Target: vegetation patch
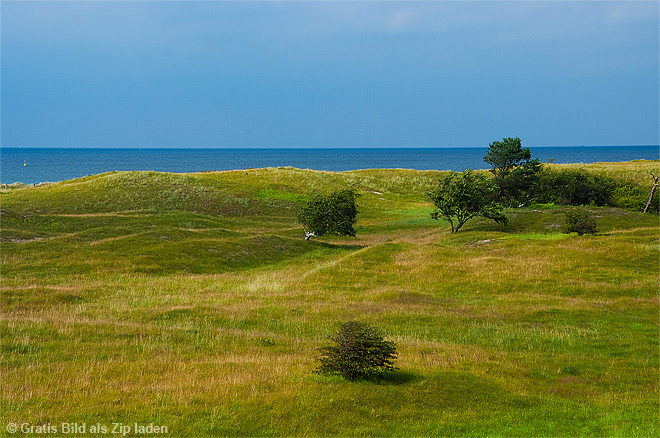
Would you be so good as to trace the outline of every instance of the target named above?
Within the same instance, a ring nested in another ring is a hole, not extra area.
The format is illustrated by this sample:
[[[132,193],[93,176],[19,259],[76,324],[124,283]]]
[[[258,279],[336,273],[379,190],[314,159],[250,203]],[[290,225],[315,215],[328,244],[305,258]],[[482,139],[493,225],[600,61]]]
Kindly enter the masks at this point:
[[[117,172],[46,185],[1,191],[0,244],[2,268],[0,338],[0,429],[12,423],[44,424],[114,422],[167,425],[172,436],[475,436],[659,436],[658,274],[660,231],[657,214],[638,212],[640,203],[622,200],[649,195],[651,173],[660,174],[657,161],[585,165],[544,165],[538,181],[546,171],[597,174],[615,180],[612,202],[584,206],[599,227],[595,235],[562,234],[564,212],[571,208],[558,199],[522,205],[512,203],[513,190],[506,197],[506,225],[475,217],[453,235],[449,222],[432,220],[433,205],[426,196],[448,172],[393,170],[323,172],[276,168],[180,175],[146,172]],[[316,375],[318,353],[341,321],[357,321],[388,333],[382,340],[396,343],[396,366],[368,379],[347,379],[339,375]],[[355,238],[329,234],[307,241],[297,216],[298,206],[313,193],[331,193],[352,187],[357,190]]]

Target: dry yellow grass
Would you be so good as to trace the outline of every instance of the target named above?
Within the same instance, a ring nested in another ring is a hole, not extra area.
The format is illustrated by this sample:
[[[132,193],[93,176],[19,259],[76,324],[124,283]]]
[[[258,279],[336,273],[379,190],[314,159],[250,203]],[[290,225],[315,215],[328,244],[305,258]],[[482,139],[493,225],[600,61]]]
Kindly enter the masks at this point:
[[[369,205],[378,207],[359,223],[358,239],[326,238],[311,243],[313,249],[260,265],[194,273],[181,269],[164,272],[134,272],[126,269],[129,262],[144,263],[137,257],[106,265],[101,248],[144,236],[143,227],[76,242],[84,230],[53,232],[40,242],[4,243],[32,251],[1,254],[6,271],[2,284],[2,429],[9,422],[152,422],[169,426],[176,436],[294,436],[357,435],[435,436],[480,434],[510,436],[657,436],[658,263],[660,228],[647,216],[610,209],[595,209],[608,230],[595,236],[562,235],[549,226],[562,215],[557,209],[511,211],[516,232],[480,222],[453,236],[445,224],[428,221],[429,209],[412,195],[410,202],[397,197],[410,182],[420,187],[437,177],[406,172],[395,179],[383,180],[376,171],[347,175],[387,199],[382,207],[376,194]],[[343,320],[363,320],[384,329],[397,344],[399,371],[381,382],[350,382],[314,375],[316,350]],[[296,219],[259,223],[254,217],[210,219],[187,214],[166,220],[154,213],[145,222],[163,220],[176,242],[190,242],[195,250],[211,240],[217,250],[221,237],[204,238],[204,232],[229,230],[239,236],[292,238]],[[305,174],[306,187],[341,182],[345,176],[270,168],[264,177],[283,186]],[[117,220],[90,214],[56,220]],[[65,270],[84,259],[89,271],[72,273]],[[164,262],[177,255],[164,244],[158,247]],[[40,272],[50,262],[63,270]],[[262,184],[258,170],[247,175]],[[222,175],[204,174],[194,178],[214,178]],[[633,164],[624,171],[641,171]]]

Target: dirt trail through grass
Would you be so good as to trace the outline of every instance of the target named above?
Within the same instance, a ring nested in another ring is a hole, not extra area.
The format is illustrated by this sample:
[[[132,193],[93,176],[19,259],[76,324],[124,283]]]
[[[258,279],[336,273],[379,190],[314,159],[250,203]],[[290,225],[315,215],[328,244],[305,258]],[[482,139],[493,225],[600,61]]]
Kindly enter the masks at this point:
[[[50,216],[57,217],[70,217],[74,218],[79,217],[83,218],[86,217],[123,217],[128,218],[133,217],[144,212],[141,210],[133,210],[131,211],[114,212],[92,213],[68,214],[54,214]]]
[[[350,258],[358,256],[361,253],[368,251],[372,249],[378,245],[369,245],[348,254],[342,256],[336,259],[329,260],[317,265],[316,267],[308,270],[301,275],[301,279],[304,279],[311,275],[332,267],[342,263],[346,260]]]

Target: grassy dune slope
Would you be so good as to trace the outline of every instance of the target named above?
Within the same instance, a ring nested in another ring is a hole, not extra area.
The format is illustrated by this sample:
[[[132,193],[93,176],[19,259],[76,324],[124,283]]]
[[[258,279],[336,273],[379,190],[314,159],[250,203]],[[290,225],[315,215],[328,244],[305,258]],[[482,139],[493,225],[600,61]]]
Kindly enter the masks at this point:
[[[8,424],[112,423],[165,425],[173,436],[431,436],[484,435],[523,436],[659,436],[659,362],[658,265],[660,245],[659,217],[610,208],[592,208],[601,232],[593,237],[560,234],[563,207],[531,207],[508,211],[510,222],[506,227],[480,220],[469,222],[459,234],[450,235],[448,224],[431,220],[424,194],[436,182],[440,172],[373,170],[337,173],[271,168],[183,175],[130,172],[113,173],[2,193],[1,397],[0,431]],[[386,330],[399,347],[398,371],[377,382],[351,382],[314,375],[316,349],[342,320],[367,321]],[[305,241],[295,217],[295,202],[315,191],[327,191],[348,185],[356,185],[361,195],[357,238],[327,238]],[[593,169],[644,182],[650,170],[660,174],[658,161],[591,165]]]

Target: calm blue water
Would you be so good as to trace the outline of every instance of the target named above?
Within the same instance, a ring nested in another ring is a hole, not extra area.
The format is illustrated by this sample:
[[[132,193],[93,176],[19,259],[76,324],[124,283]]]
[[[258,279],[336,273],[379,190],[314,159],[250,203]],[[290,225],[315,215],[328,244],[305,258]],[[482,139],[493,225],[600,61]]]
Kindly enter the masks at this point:
[[[471,148],[323,149],[65,149],[43,148],[0,148],[0,183],[21,182],[25,184],[58,181],[111,171],[136,170],[148,170],[170,172],[198,172],[203,171],[288,166],[307,169],[338,171],[372,168],[403,168],[423,170],[442,170],[489,169],[489,165],[483,161],[487,147]],[[545,162],[552,159],[559,163],[582,163],[627,161],[637,159],[659,159],[659,146],[610,146],[606,147],[530,147],[533,157]]]

